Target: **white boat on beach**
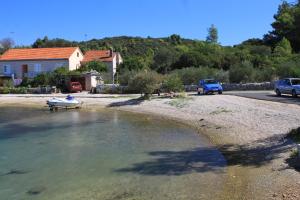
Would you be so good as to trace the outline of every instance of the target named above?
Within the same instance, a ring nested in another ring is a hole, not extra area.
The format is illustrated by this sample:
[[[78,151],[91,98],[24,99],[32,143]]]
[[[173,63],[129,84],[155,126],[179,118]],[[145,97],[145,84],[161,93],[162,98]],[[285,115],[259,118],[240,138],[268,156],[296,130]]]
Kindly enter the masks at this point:
[[[77,101],[73,96],[68,95],[66,98],[53,98],[49,100],[47,100],[47,104],[51,110],[55,108],[60,108],[58,107],[65,108],[77,108],[81,107],[82,101],[81,103],[78,99]]]

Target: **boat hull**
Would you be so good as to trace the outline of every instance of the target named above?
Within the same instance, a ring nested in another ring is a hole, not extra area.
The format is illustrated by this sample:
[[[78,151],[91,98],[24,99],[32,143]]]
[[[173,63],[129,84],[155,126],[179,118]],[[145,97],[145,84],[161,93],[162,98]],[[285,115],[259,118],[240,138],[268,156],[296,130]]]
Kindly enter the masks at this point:
[[[57,98],[53,98],[53,99],[47,101],[47,105],[50,107],[64,107],[64,108],[79,107],[81,104],[82,103],[78,101],[73,99],[74,100],[61,99]]]

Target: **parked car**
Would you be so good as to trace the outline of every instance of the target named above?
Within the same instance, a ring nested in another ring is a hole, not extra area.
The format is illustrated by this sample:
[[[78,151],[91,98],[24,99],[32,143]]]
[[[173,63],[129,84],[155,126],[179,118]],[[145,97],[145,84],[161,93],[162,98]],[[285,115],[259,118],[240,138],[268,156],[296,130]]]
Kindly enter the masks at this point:
[[[80,82],[69,82],[68,87],[68,91],[71,92],[82,92],[82,84],[81,86]]]
[[[198,95],[203,94],[211,94],[215,92],[218,92],[218,94],[222,94],[223,90],[223,89],[220,83],[217,81],[213,79],[203,79],[205,80],[200,80],[198,86]]]
[[[286,79],[279,80],[276,82],[275,83],[275,87],[274,89],[277,95],[277,96],[281,96],[283,94],[289,94],[293,96],[293,97],[297,97],[300,93],[300,78],[284,78]]]

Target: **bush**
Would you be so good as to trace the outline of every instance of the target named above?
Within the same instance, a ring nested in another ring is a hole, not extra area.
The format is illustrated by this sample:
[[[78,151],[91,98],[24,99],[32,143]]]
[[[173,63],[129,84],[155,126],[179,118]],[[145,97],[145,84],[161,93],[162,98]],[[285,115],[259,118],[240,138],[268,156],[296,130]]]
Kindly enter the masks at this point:
[[[14,84],[12,80],[10,79],[8,80],[4,80],[3,82],[3,86],[6,87],[14,87]]]
[[[36,87],[42,85],[51,85],[52,80],[53,76],[53,74],[51,73],[42,73],[38,75],[29,83],[34,87]]]
[[[290,61],[279,65],[276,71],[276,73],[280,78],[293,77],[300,77],[300,69],[299,65],[300,63],[296,61]]]
[[[229,71],[229,76],[230,82],[235,83],[241,83],[252,82],[253,80],[254,74],[254,70],[253,65],[249,62],[246,61],[241,64],[236,64],[231,67]]]
[[[128,83],[129,90],[132,90],[138,92],[142,94],[147,98],[154,93],[154,91],[159,89],[161,85],[162,80],[162,76],[156,72],[154,71],[140,71],[133,77],[129,80],[129,85]]]
[[[10,89],[7,87],[0,87],[0,94],[9,94],[10,93]]]
[[[27,94],[28,92],[28,88],[24,87],[16,87],[18,88],[12,87],[1,87],[0,90],[0,94]]]
[[[222,82],[228,82],[229,78],[228,76],[228,72],[222,71],[224,70],[219,70],[214,68],[204,67],[197,68],[193,67],[189,68],[186,68],[173,71],[171,74],[175,74],[179,76],[182,81],[184,85],[198,84],[199,80],[202,79],[214,78]]]
[[[275,68],[267,67],[266,68],[260,69],[255,69],[254,72],[253,79],[257,82],[267,82],[265,81],[269,82],[273,81],[275,78]]]
[[[162,89],[167,92],[182,92],[184,90],[184,86],[182,81],[179,76],[175,74],[176,75],[167,75],[164,81],[163,82]]]
[[[89,71],[94,70],[98,72],[105,72],[109,71],[107,69],[107,65],[104,63],[100,61],[92,61],[85,63],[85,64],[78,69],[78,70],[82,72],[85,71]]]
[[[132,70],[130,71],[131,70],[127,70],[123,72],[118,76],[118,81],[120,85],[124,86],[128,86],[129,84],[130,79],[131,79],[139,72],[137,71]]]

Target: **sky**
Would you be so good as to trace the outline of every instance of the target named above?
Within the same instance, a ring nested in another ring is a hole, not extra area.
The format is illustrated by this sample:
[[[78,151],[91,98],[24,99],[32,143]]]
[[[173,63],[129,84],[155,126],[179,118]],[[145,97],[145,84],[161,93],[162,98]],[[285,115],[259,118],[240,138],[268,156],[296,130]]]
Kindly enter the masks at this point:
[[[117,36],[166,37],[172,34],[178,34],[182,37],[192,39],[205,40],[207,33],[207,29],[213,24],[218,28],[219,34],[219,42],[223,45],[234,45],[251,38],[263,38],[261,37],[273,28],[269,25],[274,21],[273,16],[277,11],[278,7],[282,0],[25,0],[0,0],[1,19],[0,22],[0,39],[7,37],[14,39],[17,45],[30,45],[38,38],[46,36],[50,38],[61,38],[78,41],[89,40],[94,38],[99,39],[105,37]]]

